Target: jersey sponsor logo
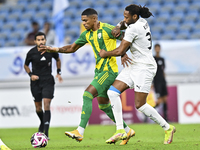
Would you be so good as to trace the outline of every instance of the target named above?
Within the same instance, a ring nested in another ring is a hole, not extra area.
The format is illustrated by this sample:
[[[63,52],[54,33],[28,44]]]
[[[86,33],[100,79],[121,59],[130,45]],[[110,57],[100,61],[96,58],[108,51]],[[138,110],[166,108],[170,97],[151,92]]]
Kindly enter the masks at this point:
[[[4,116],[11,116],[20,115],[18,108],[15,106],[11,107],[10,106],[6,107],[2,107],[1,110],[1,115]]]
[[[43,61],[47,60],[46,59],[44,56],[39,60]]]
[[[98,37],[100,40],[101,37],[101,33],[98,33]]]

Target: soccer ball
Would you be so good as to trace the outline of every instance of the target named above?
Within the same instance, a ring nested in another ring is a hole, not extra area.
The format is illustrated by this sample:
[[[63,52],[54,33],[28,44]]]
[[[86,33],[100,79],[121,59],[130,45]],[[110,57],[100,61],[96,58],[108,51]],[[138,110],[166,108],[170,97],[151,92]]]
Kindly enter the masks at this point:
[[[47,145],[48,141],[47,137],[44,133],[38,132],[37,132],[33,134],[30,140],[31,144],[34,148],[38,148],[45,147]]]

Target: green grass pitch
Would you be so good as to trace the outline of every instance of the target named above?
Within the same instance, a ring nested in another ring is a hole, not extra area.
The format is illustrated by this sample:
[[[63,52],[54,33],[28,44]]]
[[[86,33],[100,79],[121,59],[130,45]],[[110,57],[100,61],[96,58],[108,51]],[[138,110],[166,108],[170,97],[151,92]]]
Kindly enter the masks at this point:
[[[130,139],[127,145],[121,146],[119,145],[120,141],[115,144],[106,144],[105,141],[112,136],[115,131],[115,125],[105,125],[107,126],[99,125],[89,125],[86,129],[84,135],[83,141],[79,143],[72,139],[65,136],[64,132],[73,130],[77,127],[59,127],[57,128],[51,127],[49,133],[50,140],[45,148],[41,149],[52,150],[102,150],[161,150],[200,150],[200,124],[171,124],[176,127],[177,131],[174,135],[174,138],[172,143],[168,145],[163,145],[164,137],[164,131],[159,125],[155,124],[131,124],[133,125],[128,125],[136,131],[136,135]],[[37,128],[15,128],[13,129],[0,129],[0,137],[3,142],[9,147],[13,150],[29,150],[34,149],[30,143],[30,138],[33,133],[37,132]]]

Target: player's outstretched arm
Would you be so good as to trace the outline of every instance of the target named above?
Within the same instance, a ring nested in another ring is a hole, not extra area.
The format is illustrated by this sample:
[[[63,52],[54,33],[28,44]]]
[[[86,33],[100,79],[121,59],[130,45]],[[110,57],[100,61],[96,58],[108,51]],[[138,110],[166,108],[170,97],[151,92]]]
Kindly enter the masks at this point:
[[[43,52],[41,54],[45,53],[46,52],[52,52],[67,53],[73,53],[77,51],[81,46],[74,43],[73,44],[65,46],[60,48],[56,47],[52,47],[43,45],[40,46],[40,48],[38,48],[38,51]]]

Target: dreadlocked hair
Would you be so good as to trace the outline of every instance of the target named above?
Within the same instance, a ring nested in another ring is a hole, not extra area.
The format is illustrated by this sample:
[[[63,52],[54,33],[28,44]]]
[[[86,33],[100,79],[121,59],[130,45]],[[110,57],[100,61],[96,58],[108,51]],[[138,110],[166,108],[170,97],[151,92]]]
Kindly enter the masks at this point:
[[[129,15],[130,14],[133,16],[135,14],[139,15],[138,16],[138,17],[141,16],[143,18],[149,18],[149,17],[154,15],[148,10],[150,9],[145,6],[142,7],[141,5],[132,4],[128,6],[124,9],[127,11],[129,11]]]

